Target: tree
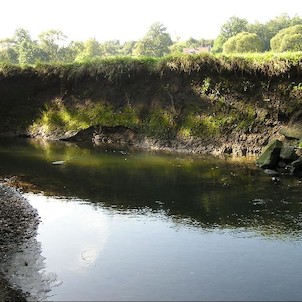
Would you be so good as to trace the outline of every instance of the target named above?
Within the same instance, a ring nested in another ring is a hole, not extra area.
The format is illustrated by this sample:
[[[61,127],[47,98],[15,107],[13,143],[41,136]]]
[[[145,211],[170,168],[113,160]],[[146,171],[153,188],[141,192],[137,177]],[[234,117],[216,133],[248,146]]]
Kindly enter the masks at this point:
[[[103,56],[114,56],[119,54],[120,52],[121,46],[119,40],[113,40],[111,41],[107,41],[101,44],[100,45],[100,49]]]
[[[38,56],[39,48],[37,44],[30,41],[23,40],[19,46],[19,51],[18,60],[19,64],[33,64],[38,60]]]
[[[21,45],[21,43],[25,41],[27,42],[31,42],[32,40],[30,35],[28,31],[22,28],[18,28],[20,29],[15,30],[13,37],[14,42],[15,40],[16,45]]]
[[[19,59],[20,53],[20,48],[22,43],[26,43],[29,44],[33,42],[27,30],[20,28],[16,30],[15,30],[14,34],[12,38],[4,39],[0,41],[0,55],[1,59],[0,60],[9,63],[16,64],[20,63]]]
[[[127,56],[131,56],[133,52],[136,42],[137,41],[128,41],[124,43],[121,48],[121,55]]]
[[[260,52],[263,50],[264,44],[263,46],[263,41],[255,34],[250,33],[246,32],[242,32],[233,37],[232,37],[225,42],[223,46],[223,52],[226,53],[235,53],[233,52],[240,53],[256,52]]]
[[[199,43],[199,45],[203,47],[209,46],[213,47],[214,41],[214,39],[203,39],[203,38],[199,40],[200,45]]]
[[[212,50],[213,53],[221,53],[223,50],[223,46],[224,44],[227,40],[228,39],[224,37],[220,34],[214,41],[213,47]]]
[[[221,26],[220,34],[219,35],[214,41],[212,51],[214,53],[219,53],[223,51],[223,46],[226,41],[230,38],[234,36],[239,33],[247,31],[248,21],[245,19],[243,19],[233,16],[226,23]]]
[[[18,50],[16,50],[15,43],[16,42],[12,39],[2,39],[4,40],[0,40],[0,61],[3,62],[7,63],[16,64],[18,63]]]
[[[234,36],[239,33],[247,31],[248,20],[240,18],[233,16],[227,22],[221,26],[221,29],[220,34],[223,38],[228,39]]]
[[[58,58],[59,62],[69,63],[74,61],[76,57],[78,54],[78,52],[73,49],[71,43],[69,45],[65,47],[61,47],[58,52]]]
[[[91,39],[86,40],[83,45],[84,46],[82,51],[78,53],[78,54],[76,57],[76,61],[82,61],[91,59],[96,57],[100,57],[102,54],[99,42],[93,38]]]
[[[301,24],[302,24],[302,20],[300,17],[296,16],[291,19],[288,15],[289,14],[280,14],[282,15],[276,17],[265,24],[266,39],[264,41],[266,46],[266,50],[269,50],[270,46],[270,42],[273,37],[279,32],[283,29],[287,28],[294,25]]]
[[[280,31],[271,39],[270,43],[272,51],[276,52],[291,51],[302,51],[302,25],[296,25],[285,28]]]
[[[12,38],[12,39],[14,43],[14,49],[16,53],[17,57],[17,62],[20,64],[34,64],[34,63],[42,58],[41,53],[42,53],[40,48],[36,41],[32,40],[29,31],[22,28],[18,28],[20,29],[15,30],[14,34]]]
[[[282,51],[302,51],[302,33],[298,34],[288,35],[283,39],[281,46]]]
[[[147,56],[160,57],[170,53],[170,49],[169,48],[173,43],[170,36],[166,31],[166,27],[162,24],[157,22],[152,25],[146,35],[142,39],[137,42],[133,51],[135,55],[143,55]]]
[[[186,47],[196,48],[197,47],[201,46],[200,43],[200,41],[191,37],[186,41]]]
[[[183,49],[187,47],[187,43],[184,41],[179,41],[175,43],[170,46],[170,53],[173,54],[179,54],[183,53]]]
[[[79,41],[71,41],[68,46],[66,52],[68,52],[68,54],[65,54],[69,57],[64,60],[72,61],[75,60],[78,55],[83,51],[85,47],[83,42]]]
[[[38,36],[41,49],[46,53],[48,57],[47,60],[50,62],[55,62],[59,61],[59,50],[61,46],[62,48],[62,44],[67,38],[61,31],[55,30],[50,30],[42,32],[39,36]]]
[[[264,49],[265,51],[270,49],[270,40],[272,37],[270,31],[267,30],[267,25],[259,22],[255,22],[254,24],[249,24],[248,27],[248,32],[253,33],[254,33],[263,41],[264,45]]]

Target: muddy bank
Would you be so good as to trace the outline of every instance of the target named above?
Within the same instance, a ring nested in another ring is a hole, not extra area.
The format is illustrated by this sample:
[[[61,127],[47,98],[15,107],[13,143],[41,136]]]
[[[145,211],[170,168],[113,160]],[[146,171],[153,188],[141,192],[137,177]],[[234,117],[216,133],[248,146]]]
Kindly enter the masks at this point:
[[[17,190],[2,183],[0,183],[0,231],[1,235],[0,242],[0,257],[1,261],[0,268],[0,301],[25,301],[28,294],[22,291],[18,285],[11,282],[9,276],[9,269],[17,269],[11,266],[12,264],[11,260],[14,255],[22,250],[22,246],[36,235],[39,219],[37,212]],[[28,266],[27,261],[22,263],[15,263],[18,265]]]
[[[235,156],[252,156],[260,153],[261,147],[267,143],[270,137],[274,135],[277,136],[279,127],[277,127],[273,130],[264,134],[260,137],[253,135],[248,136],[235,134],[230,137],[210,137],[202,139],[190,138],[191,139],[182,140],[175,137],[164,139],[148,137],[128,127],[118,126],[110,127],[97,125],[74,133],[62,134],[57,136],[58,139],[65,141],[77,143],[90,143],[96,146],[108,145],[132,147],[143,150],[157,150],[171,152],[177,152],[191,154],[209,154],[218,156],[227,154],[231,154]],[[254,144],[256,140],[259,144]]]

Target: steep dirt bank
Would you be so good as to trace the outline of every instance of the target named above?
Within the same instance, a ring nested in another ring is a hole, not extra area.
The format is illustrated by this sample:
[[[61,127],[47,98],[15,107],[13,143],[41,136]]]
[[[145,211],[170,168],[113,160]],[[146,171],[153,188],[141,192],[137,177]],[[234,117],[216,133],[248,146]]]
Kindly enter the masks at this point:
[[[291,62],[286,59],[273,60],[260,63],[244,59],[218,59],[208,56],[165,59],[160,61],[152,60],[114,60],[75,66],[49,66],[19,69],[16,67],[0,74],[0,104],[1,108],[0,131],[1,135],[25,135],[55,139],[67,139],[80,132],[81,140],[89,140],[97,144],[107,141],[114,141],[114,135],[104,136],[102,131],[95,130],[106,127],[118,127],[128,130],[118,134],[117,143],[122,141],[141,148],[200,153],[247,155],[259,153],[263,146],[273,137],[281,138],[280,130],[287,126],[293,115],[301,108],[302,98],[302,88],[300,82],[300,61]],[[85,129],[84,133],[89,134],[85,137],[81,131]],[[129,140],[127,135],[134,133]],[[128,132],[125,138],[120,137]]]

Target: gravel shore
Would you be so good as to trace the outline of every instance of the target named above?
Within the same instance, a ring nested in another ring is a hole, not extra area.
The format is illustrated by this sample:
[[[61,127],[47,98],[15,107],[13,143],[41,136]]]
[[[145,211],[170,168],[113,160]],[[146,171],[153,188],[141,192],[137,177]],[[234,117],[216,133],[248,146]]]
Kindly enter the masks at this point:
[[[16,189],[8,186],[3,183],[0,183],[0,260],[1,258],[0,267],[0,301],[26,301],[26,293],[22,292],[18,286],[9,281],[8,275],[8,267],[9,267],[13,256],[18,252],[22,251],[22,245],[32,238],[36,235],[39,222],[38,213]],[[28,263],[24,263],[25,267]]]

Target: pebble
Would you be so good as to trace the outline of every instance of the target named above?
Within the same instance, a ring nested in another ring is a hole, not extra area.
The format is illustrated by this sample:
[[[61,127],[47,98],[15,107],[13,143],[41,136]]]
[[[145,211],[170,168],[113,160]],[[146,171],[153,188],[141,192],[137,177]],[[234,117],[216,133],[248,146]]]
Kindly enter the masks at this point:
[[[36,235],[39,222],[39,217],[37,212],[21,194],[14,188],[8,186],[3,183],[0,183],[0,232],[1,236],[0,241],[0,258],[2,262],[6,261],[7,256],[17,252],[20,245]],[[0,274],[0,301],[26,301],[25,296],[19,291],[13,288],[5,279],[5,275]]]

